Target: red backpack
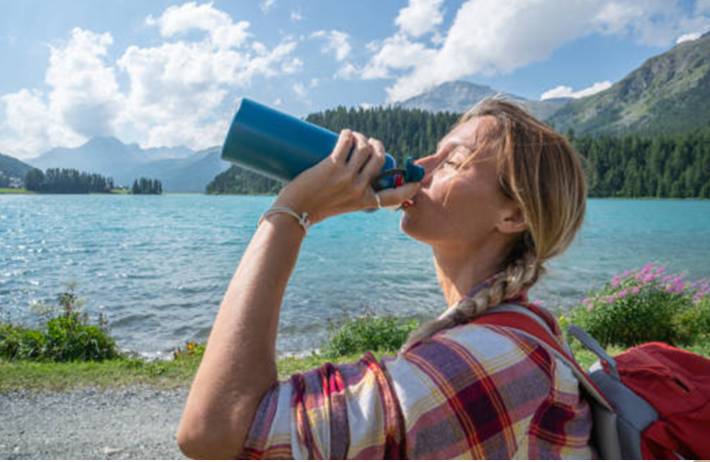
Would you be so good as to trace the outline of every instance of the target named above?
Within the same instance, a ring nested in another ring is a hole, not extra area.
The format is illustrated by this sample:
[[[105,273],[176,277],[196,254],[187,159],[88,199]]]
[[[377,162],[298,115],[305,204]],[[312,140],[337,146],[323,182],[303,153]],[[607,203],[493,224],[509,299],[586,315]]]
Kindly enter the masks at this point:
[[[587,373],[577,363],[567,344],[559,341],[559,329],[553,316],[538,307],[507,304],[489,310],[472,322],[479,324],[506,327],[518,330],[550,348],[556,356],[568,365],[579,381],[589,400],[593,413],[594,424],[592,438],[600,456],[605,459],[710,459],[710,359],[659,342],[646,343],[627,350],[613,358],[588,334],[576,326],[569,327],[569,335],[576,338],[600,359]]]

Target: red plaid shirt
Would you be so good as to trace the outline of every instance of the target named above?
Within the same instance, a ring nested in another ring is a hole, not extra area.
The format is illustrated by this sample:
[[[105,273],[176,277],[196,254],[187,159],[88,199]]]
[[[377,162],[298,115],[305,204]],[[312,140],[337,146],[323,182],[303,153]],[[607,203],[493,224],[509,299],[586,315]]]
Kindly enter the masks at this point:
[[[262,398],[241,456],[247,458],[360,458],[364,459],[403,458],[432,459],[455,458],[496,459],[593,458],[589,443],[592,421],[589,405],[580,397],[578,382],[568,367],[537,341],[517,330],[470,323],[448,329],[396,356],[377,361],[369,352],[357,363],[341,365],[327,364],[277,384]]]

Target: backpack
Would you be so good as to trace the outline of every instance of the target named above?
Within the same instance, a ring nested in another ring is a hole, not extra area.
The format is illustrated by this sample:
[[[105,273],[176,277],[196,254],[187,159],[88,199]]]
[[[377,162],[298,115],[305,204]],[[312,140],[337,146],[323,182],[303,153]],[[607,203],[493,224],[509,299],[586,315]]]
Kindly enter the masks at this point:
[[[611,357],[591,336],[577,326],[571,326],[567,331],[600,359],[586,372],[579,366],[566,342],[559,342],[559,329],[555,320],[546,310],[533,306],[525,307],[513,304],[506,304],[490,309],[473,320],[475,324],[505,327],[518,330],[550,348],[572,371],[577,378],[592,410],[593,420],[592,442],[601,457],[607,459],[710,459],[710,360],[703,357],[660,342],[647,343],[629,349],[615,357]]]

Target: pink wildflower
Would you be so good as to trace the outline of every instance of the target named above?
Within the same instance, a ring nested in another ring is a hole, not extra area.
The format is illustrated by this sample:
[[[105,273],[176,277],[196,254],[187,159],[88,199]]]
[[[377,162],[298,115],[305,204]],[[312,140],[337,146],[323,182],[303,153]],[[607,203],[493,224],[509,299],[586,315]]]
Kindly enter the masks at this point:
[[[616,301],[616,297],[614,296],[607,296],[606,298],[606,302],[609,303],[614,303]]]
[[[628,296],[629,290],[627,289],[622,289],[617,295],[618,298],[620,299],[626,297],[627,294]]]
[[[613,288],[615,288],[619,286],[621,282],[621,278],[620,276],[616,276],[612,279],[612,283],[611,284]]]
[[[631,290],[633,294],[638,294],[640,291],[640,287],[633,287]]]

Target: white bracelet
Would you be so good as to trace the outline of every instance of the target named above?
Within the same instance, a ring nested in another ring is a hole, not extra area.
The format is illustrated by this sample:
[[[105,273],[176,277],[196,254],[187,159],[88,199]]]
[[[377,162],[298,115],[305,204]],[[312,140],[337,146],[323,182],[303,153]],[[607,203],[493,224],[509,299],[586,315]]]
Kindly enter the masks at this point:
[[[264,219],[270,215],[281,213],[285,213],[292,216],[297,219],[299,224],[305,230],[303,231],[307,233],[309,226],[310,228],[311,223],[308,217],[308,212],[304,212],[300,215],[291,209],[287,207],[273,207],[268,210],[262,214],[257,224],[257,229]]]

